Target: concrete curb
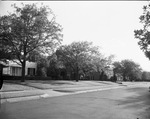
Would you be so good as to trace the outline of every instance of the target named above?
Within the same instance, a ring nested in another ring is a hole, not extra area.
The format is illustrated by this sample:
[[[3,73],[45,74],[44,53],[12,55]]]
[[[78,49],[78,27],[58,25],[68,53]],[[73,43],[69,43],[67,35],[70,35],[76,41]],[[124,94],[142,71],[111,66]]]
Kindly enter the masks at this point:
[[[61,96],[69,95],[78,94],[90,92],[98,91],[107,90],[111,89],[122,88],[122,86],[117,86],[119,87],[114,87],[99,89],[92,89],[94,90],[91,89],[83,91],[78,91],[70,93],[59,92],[59,94],[57,91],[53,91],[57,93],[54,94],[54,93],[51,95],[50,95],[46,93],[42,95],[31,96],[19,97],[14,98],[2,99],[0,101],[1,104],[9,102],[7,103],[11,103],[23,101],[32,100],[44,98],[56,97]]]
[[[56,97],[61,96],[69,95],[78,94],[90,92],[100,91],[113,89],[124,88],[129,87],[133,87],[137,85],[121,85],[123,86],[108,87],[96,89],[91,89],[87,90],[89,89],[82,91],[78,91],[67,93],[61,92],[57,93],[59,92],[52,90],[50,91],[58,92],[54,94],[53,92],[52,95],[50,95],[46,93],[42,95],[34,96],[20,97],[16,98],[2,99],[0,101],[1,105],[3,103],[9,102],[10,103],[23,101],[32,100],[44,98]]]
[[[24,101],[37,99],[44,98],[48,97],[48,94],[42,94],[44,95],[32,96],[21,97],[13,98],[5,99],[1,99],[0,103],[1,101],[1,104],[8,102],[11,103],[13,102],[17,102]]]
[[[25,97],[23,98],[27,97],[36,96],[39,96],[45,94],[45,93],[40,90],[25,90],[23,91],[18,91],[4,92],[0,92],[0,99],[3,100],[1,99],[5,100],[3,99],[7,100],[12,99]]]
[[[100,89],[91,89],[83,91],[79,91],[67,93],[62,92],[62,93],[59,94],[61,95],[48,95],[45,97],[43,98],[56,97],[60,96],[71,95],[78,94],[90,92],[100,91],[114,89],[120,88],[124,88],[126,87],[118,86],[116,87],[112,87]],[[57,91],[56,90],[56,92],[57,92]]]
[[[101,88],[101,89],[89,89],[89,90],[85,90],[85,91],[75,91],[75,92],[65,93],[63,92],[61,93],[61,95],[54,95],[54,96],[51,96],[50,95],[44,98],[48,98],[48,97],[57,97],[57,96],[64,96],[65,95],[81,94],[81,93],[87,93],[87,92],[103,91],[103,90],[118,89],[118,88],[126,88],[127,87],[127,85],[117,86],[116,87],[110,87],[108,88],[107,86],[106,88]],[[134,87],[134,85],[130,85],[130,87]],[[129,86],[128,87],[129,87]],[[56,92],[57,92],[57,91]]]

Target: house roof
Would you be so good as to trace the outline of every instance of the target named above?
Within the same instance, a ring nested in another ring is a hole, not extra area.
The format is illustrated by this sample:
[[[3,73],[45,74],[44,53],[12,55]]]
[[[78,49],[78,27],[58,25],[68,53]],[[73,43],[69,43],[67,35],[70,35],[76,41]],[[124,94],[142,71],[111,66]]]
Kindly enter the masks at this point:
[[[5,67],[9,66],[8,65],[8,64],[2,61],[0,61],[0,66]]]

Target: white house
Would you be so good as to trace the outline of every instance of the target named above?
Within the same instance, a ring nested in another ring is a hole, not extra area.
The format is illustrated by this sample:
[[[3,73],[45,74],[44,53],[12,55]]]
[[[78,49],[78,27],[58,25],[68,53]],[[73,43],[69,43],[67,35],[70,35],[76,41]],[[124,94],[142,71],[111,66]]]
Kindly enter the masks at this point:
[[[15,62],[13,61],[8,61],[8,66],[4,68],[3,69],[3,74],[14,76],[21,76],[22,70],[22,66],[18,64],[19,62],[16,63],[16,60]],[[28,75],[32,76],[36,75],[37,65],[37,63],[33,62],[26,61],[25,75]]]

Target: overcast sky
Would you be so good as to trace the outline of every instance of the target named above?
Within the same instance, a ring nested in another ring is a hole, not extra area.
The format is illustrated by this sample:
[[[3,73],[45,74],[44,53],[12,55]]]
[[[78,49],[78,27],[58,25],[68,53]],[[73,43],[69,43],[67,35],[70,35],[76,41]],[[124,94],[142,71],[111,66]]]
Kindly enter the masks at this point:
[[[101,48],[101,52],[107,56],[112,54],[116,56],[115,60],[131,59],[136,62],[140,64],[143,70],[150,71],[150,61],[146,58],[144,54],[140,49],[140,48],[137,43],[138,41],[139,40],[134,38],[134,30],[142,28],[142,24],[139,23],[139,18],[140,16],[143,12],[142,7],[143,9],[143,5],[147,5],[149,3],[146,1],[81,1],[83,2],[75,1],[57,1],[45,2],[41,1],[45,4],[49,6],[53,11],[55,13],[57,22],[62,25],[63,29],[64,38],[63,39],[63,44],[68,44],[74,41],[91,41],[96,45],[100,46]],[[21,2],[13,1],[5,1],[1,2],[0,3],[0,14],[3,15],[7,13],[7,11],[12,11],[10,7],[11,3],[17,3],[19,4]],[[23,0],[23,3],[30,3],[28,2],[24,2]],[[34,3],[36,3],[35,0]]]

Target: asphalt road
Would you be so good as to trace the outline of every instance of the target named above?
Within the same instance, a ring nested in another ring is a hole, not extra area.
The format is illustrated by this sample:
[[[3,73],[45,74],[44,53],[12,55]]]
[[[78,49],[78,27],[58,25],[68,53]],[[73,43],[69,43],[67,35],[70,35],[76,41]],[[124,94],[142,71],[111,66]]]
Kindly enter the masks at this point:
[[[19,102],[13,103],[5,103],[1,105],[0,109],[0,119],[150,119],[150,92],[149,92],[147,87],[133,87],[131,88],[124,88],[109,90],[93,92],[71,95],[56,97],[54,97],[43,99],[28,101]]]

